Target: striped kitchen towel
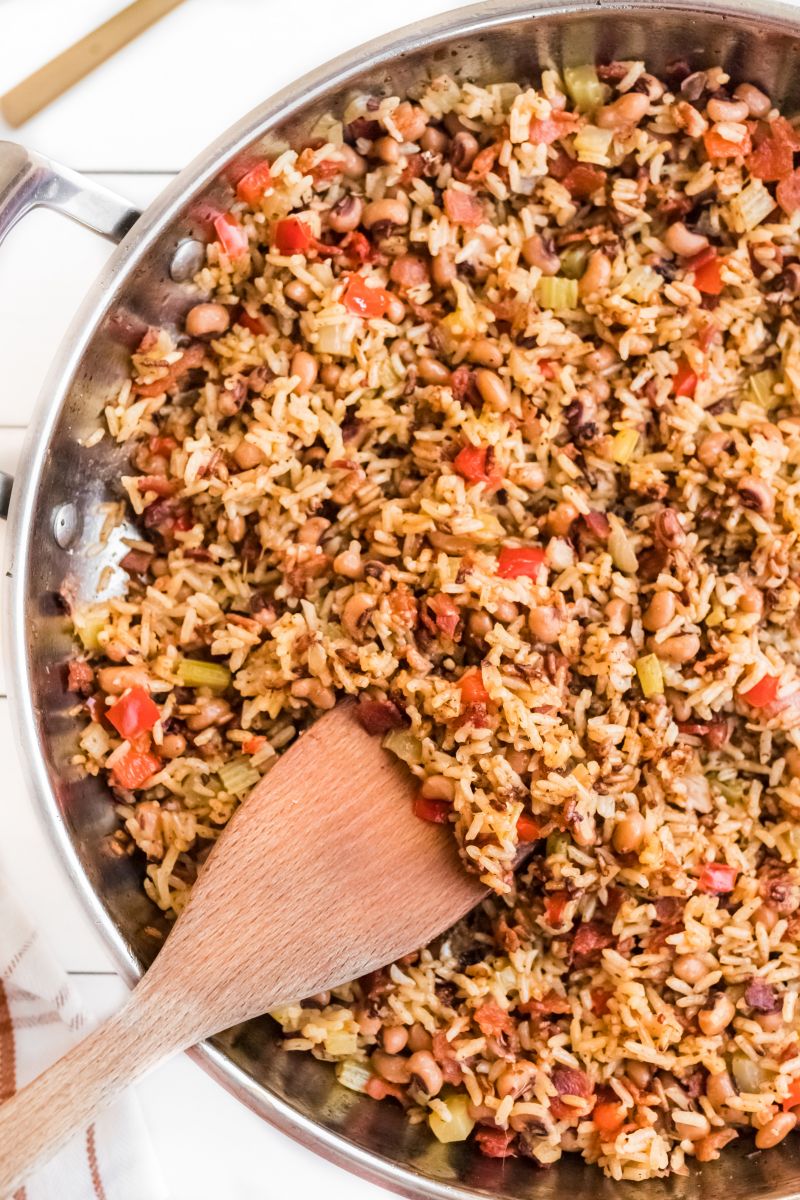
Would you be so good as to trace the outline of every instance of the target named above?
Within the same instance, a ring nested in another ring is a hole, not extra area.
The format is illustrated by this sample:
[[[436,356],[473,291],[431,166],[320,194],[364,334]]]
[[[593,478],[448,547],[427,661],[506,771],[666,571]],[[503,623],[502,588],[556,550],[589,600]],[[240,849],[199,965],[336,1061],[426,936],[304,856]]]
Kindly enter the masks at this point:
[[[0,1104],[83,1037],[92,1024],[85,1014],[67,976],[0,881]],[[20,1189],[13,1200],[161,1200],[166,1194],[141,1113],[133,1095],[128,1093],[102,1114]]]

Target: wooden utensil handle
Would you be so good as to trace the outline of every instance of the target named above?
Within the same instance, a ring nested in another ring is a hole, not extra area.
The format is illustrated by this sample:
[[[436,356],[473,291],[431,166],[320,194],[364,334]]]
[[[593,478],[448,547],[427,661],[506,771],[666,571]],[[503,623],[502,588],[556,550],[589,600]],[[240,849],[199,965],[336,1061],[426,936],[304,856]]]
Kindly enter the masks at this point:
[[[10,1197],[39,1164],[47,1161],[72,1135],[88,1125],[97,1113],[114,1100],[123,1089],[155,1064],[196,1041],[192,1013],[171,996],[169,1003],[141,988],[136,990],[124,1007],[12,1098],[0,1105],[0,1198]]]

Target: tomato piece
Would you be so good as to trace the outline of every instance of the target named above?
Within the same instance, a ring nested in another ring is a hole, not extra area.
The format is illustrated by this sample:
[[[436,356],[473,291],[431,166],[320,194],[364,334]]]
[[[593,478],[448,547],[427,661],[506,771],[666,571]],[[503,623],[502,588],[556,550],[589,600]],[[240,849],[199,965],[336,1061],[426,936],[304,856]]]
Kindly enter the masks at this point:
[[[498,559],[497,574],[500,578],[509,578],[528,577],[536,579],[546,559],[545,551],[535,546],[503,546]]]
[[[489,696],[483,683],[481,668],[473,668],[465,673],[459,681],[459,685],[463,705],[478,704],[484,704],[488,702]]]
[[[218,239],[226,255],[232,259],[237,259],[248,253],[249,249],[247,235],[235,217],[230,213],[222,213],[214,219],[214,228]]]
[[[142,734],[151,730],[160,717],[160,711],[144,687],[136,686],[132,688],[107,710],[106,717],[123,738],[131,740]]]
[[[116,762],[112,770],[114,781],[126,789],[132,790],[142,787],[161,767],[162,763],[160,758],[152,752],[132,746],[125,756]]]
[[[502,473],[497,463],[493,447],[474,446],[470,444],[463,447],[454,460],[453,464],[454,470],[470,483],[485,483],[492,489],[496,489],[502,481]]]
[[[575,199],[589,199],[605,184],[608,172],[597,166],[585,164],[578,164],[569,170],[562,180],[563,184]]]
[[[764,675],[748,692],[740,693],[740,697],[747,703],[754,707],[764,707],[772,703],[776,697],[780,680],[779,676]]]
[[[242,749],[245,754],[253,756],[262,748],[266,741],[266,737],[261,735],[251,735],[242,745]]]
[[[751,153],[751,141],[749,131],[743,141],[738,143],[727,140],[712,128],[703,135],[703,139],[707,155],[712,159],[743,158]]]
[[[313,235],[308,225],[298,218],[288,217],[277,222],[274,233],[276,247],[280,254],[288,256],[296,254],[306,254],[312,243]]]
[[[722,292],[724,285],[721,278],[720,269],[722,262],[717,256],[716,251],[710,247],[687,262],[687,269],[694,273],[694,284],[701,293],[712,295],[718,295]]]
[[[609,1100],[596,1103],[592,1113],[592,1120],[602,1139],[608,1141],[614,1138],[621,1129],[624,1123],[624,1109],[619,1101]]]
[[[446,800],[432,799],[419,795],[413,800],[413,813],[419,818],[432,823],[443,824],[448,822],[452,807]]]
[[[509,1012],[503,1008],[494,1000],[487,1000],[480,1005],[474,1010],[473,1018],[483,1033],[487,1036],[497,1036],[512,1032],[514,1024]]]
[[[700,873],[698,884],[699,890],[707,894],[718,895],[730,893],[734,888],[738,872],[737,868],[724,864],[712,862],[704,864]]]
[[[445,211],[448,218],[455,224],[470,227],[478,226],[484,219],[484,211],[482,203],[474,194],[454,189],[446,189],[443,196]]]
[[[776,197],[781,208],[790,216],[800,208],[800,169],[796,169],[785,179],[778,183],[776,190]]]
[[[555,928],[561,925],[566,907],[569,900],[569,893],[565,891],[556,891],[546,896],[544,903],[546,920],[549,925]]]
[[[800,1106],[800,1075],[791,1082],[789,1093],[786,1098],[782,1103],[783,1111],[789,1111],[794,1108]]]
[[[800,141],[797,132],[785,118],[779,117],[768,125],[765,135],[759,142],[747,159],[746,165],[751,175],[764,181],[779,181],[786,178],[792,173],[794,152],[800,148]]]
[[[534,817],[526,813],[522,813],[518,819],[516,828],[519,841],[529,843],[539,840],[543,836],[540,826]]]
[[[357,274],[351,274],[349,278],[344,292],[341,298],[346,309],[352,314],[368,319],[384,317],[391,298],[390,292],[381,287],[370,288],[363,277]]]
[[[678,369],[673,377],[673,392],[676,397],[682,396],[686,396],[690,397],[694,395],[698,380],[697,374],[691,368],[684,357],[679,361]]]
[[[236,188],[237,197],[244,202],[252,207],[256,207],[264,196],[273,189],[269,162],[265,160],[251,168],[238,182]]]

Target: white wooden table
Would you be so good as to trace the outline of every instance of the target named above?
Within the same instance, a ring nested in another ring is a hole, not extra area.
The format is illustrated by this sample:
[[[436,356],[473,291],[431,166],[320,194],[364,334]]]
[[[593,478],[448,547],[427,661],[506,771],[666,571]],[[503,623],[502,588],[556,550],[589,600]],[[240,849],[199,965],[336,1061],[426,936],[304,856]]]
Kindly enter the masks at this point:
[[[186,0],[185,4],[18,132],[0,126],[0,137],[20,141],[102,181],[141,207],[155,196],[172,175],[227,126],[274,91],[322,61],[395,26],[454,6],[447,0],[406,0],[396,7],[367,0]],[[283,1137],[230,1097],[185,1056],[158,1070],[138,1086],[139,1096],[173,1200],[379,1200],[389,1194],[347,1174]],[[24,433],[49,361],[75,309],[112,247],[54,213],[37,211],[16,228],[0,252],[0,469],[14,471]],[[5,781],[0,793],[0,868],[71,974],[88,1007],[99,1014],[112,1010],[126,994],[104,947],[73,894],[26,795],[11,733],[3,667],[0,661],[0,753]],[[0,0],[0,92],[119,9],[124,0]]]

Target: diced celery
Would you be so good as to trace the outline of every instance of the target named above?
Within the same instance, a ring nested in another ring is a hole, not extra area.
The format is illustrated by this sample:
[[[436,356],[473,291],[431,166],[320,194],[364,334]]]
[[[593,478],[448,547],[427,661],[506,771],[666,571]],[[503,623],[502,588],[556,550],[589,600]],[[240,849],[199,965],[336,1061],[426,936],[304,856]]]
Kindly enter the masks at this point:
[[[773,369],[767,369],[750,376],[749,385],[754,400],[768,409],[774,406],[775,401],[774,388],[781,380],[781,373]]]
[[[383,747],[387,749],[402,761],[410,765],[422,763],[422,747],[419,738],[403,729],[388,731],[383,741]]]
[[[574,147],[580,162],[605,166],[609,164],[608,152],[613,138],[613,131],[604,129],[591,125],[587,125],[578,131],[575,137]]]
[[[775,207],[775,199],[760,179],[755,178],[751,180],[731,202],[730,207],[733,219],[733,226],[736,232],[748,232],[755,228],[768,217]]]
[[[358,1092],[365,1093],[367,1084],[372,1076],[372,1072],[366,1064],[356,1059],[348,1058],[337,1063],[335,1067],[335,1075],[339,1083],[350,1090]]]
[[[574,279],[568,279],[562,276],[554,276],[550,277],[542,277],[537,283],[537,298],[541,308],[556,311],[576,308],[578,301],[578,282]]]
[[[221,690],[229,686],[231,679],[231,673],[228,667],[222,664],[190,659],[181,659],[178,664],[177,673],[182,682],[187,686],[194,687],[204,686],[217,690]]]
[[[548,858],[560,854],[566,854],[570,844],[570,839],[564,832],[554,832],[547,837],[546,844],[546,857]]]
[[[74,627],[77,635],[85,649],[89,651],[94,651],[100,648],[98,637],[108,623],[109,615],[107,610],[95,611],[82,614],[76,614],[74,618]]]
[[[359,317],[339,317],[336,321],[321,323],[318,327],[316,346],[317,352],[326,353],[341,357],[351,357],[353,353],[353,343],[359,327]]]
[[[342,1030],[337,1030],[329,1033],[325,1039],[324,1044],[327,1053],[338,1056],[351,1056],[358,1050],[358,1038],[356,1033]]]
[[[618,465],[625,465],[630,461],[638,445],[639,435],[638,431],[630,428],[620,430],[615,436],[612,445],[612,458]]]
[[[561,257],[561,273],[568,279],[578,280],[583,275],[588,261],[589,249],[588,244],[578,244],[565,251]]]
[[[592,64],[583,66],[564,69],[564,82],[567,90],[577,109],[582,112],[588,112],[603,104],[606,96],[606,89],[599,79],[595,68]]]
[[[466,1140],[474,1128],[475,1122],[470,1116],[468,1111],[469,1097],[464,1094],[455,1094],[440,1101],[448,1110],[451,1119],[445,1120],[439,1113],[432,1111],[428,1116],[429,1125],[436,1138],[443,1143],[462,1141]]]
[[[252,789],[261,777],[259,772],[251,766],[249,760],[244,757],[237,757],[227,762],[221,766],[218,773],[226,792],[238,796],[244,795]]]
[[[639,658],[636,662],[636,669],[645,698],[664,693],[664,684],[660,661],[654,653]]]

